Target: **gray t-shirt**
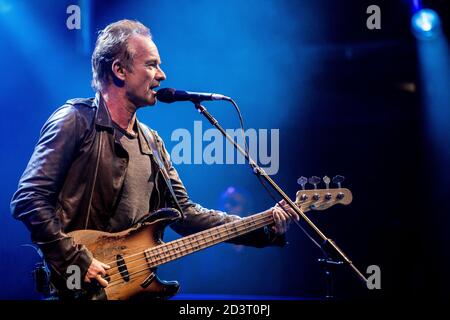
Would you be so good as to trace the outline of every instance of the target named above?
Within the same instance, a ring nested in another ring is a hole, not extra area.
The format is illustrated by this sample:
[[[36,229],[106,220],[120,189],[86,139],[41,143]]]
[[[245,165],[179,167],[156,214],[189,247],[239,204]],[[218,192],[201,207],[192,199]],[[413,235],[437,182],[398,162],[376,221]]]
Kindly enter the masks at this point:
[[[115,232],[123,230],[133,226],[138,221],[149,213],[150,198],[154,187],[154,176],[150,156],[142,153],[140,148],[138,136],[131,135],[124,130],[116,126],[115,129],[116,140],[120,142],[127,152],[129,156],[129,161],[118,205],[116,211],[110,221],[110,232]]]

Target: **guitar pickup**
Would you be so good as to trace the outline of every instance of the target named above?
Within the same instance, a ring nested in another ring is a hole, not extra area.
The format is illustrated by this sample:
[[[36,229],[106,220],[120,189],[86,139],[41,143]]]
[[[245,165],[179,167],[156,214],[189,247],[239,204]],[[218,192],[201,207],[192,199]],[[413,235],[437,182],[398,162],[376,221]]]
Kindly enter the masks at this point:
[[[130,280],[130,275],[127,268],[126,264],[123,257],[121,255],[117,255],[116,258],[116,262],[118,269],[119,272],[124,281],[127,282]]]

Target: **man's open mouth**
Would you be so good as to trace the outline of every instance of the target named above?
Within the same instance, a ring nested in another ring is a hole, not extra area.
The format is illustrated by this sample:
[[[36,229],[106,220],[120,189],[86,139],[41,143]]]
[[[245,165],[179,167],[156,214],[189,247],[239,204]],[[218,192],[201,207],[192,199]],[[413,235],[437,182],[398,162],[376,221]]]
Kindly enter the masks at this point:
[[[155,95],[156,95],[156,90],[155,89],[160,86],[158,85],[156,86],[154,86],[150,87],[150,91]]]

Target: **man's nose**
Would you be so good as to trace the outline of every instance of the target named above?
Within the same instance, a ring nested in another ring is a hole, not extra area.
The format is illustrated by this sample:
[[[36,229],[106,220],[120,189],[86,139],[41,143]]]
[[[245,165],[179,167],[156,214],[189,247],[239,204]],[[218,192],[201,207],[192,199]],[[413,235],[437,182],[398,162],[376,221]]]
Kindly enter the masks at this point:
[[[166,80],[166,76],[163,70],[159,67],[158,66],[158,71],[156,75],[158,81],[162,81]]]

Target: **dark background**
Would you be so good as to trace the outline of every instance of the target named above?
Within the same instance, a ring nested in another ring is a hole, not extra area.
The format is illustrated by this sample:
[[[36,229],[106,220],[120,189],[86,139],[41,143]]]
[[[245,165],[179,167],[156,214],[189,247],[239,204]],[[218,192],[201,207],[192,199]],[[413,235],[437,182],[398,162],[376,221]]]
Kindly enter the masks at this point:
[[[369,264],[381,267],[381,290],[367,290],[347,266],[340,267],[335,274],[335,295],[340,299],[448,298],[450,256],[448,230],[450,226],[448,197],[450,148],[449,109],[449,62],[447,42],[450,13],[448,1],[424,1],[421,5],[433,8],[439,13],[444,33],[440,38],[426,42],[418,42],[409,28],[415,1],[199,1],[58,1],[1,1],[0,5],[1,51],[4,75],[0,94],[2,113],[1,168],[0,299],[36,299],[30,272],[38,258],[32,248],[21,246],[30,241],[26,227],[10,217],[9,202],[36,143],[41,126],[52,112],[69,98],[93,96],[90,86],[90,58],[97,32],[109,23],[124,18],[140,20],[150,28],[158,46],[168,80],[162,86],[208,92],[219,92],[233,97],[239,104],[248,128],[280,129],[280,170],[272,177],[293,198],[298,188],[297,177],[345,175],[344,185],[353,192],[354,202],[347,207],[337,206],[323,212],[308,214],[327,236],[333,239],[364,274]],[[289,245],[285,248],[253,249],[224,244],[174,262],[159,269],[162,278],[179,280],[182,284],[181,297],[194,298],[209,297],[323,298],[325,288],[324,274],[316,261],[322,254],[299,229],[293,225],[287,234]],[[219,208],[222,204],[219,196],[230,186],[243,190],[249,199],[248,214],[260,211],[274,204],[246,166],[180,164],[177,168],[193,200],[207,207]],[[203,131],[210,127],[186,102],[178,106],[160,105],[139,111],[139,118],[160,133],[170,151],[176,143],[169,138],[178,127],[193,130],[194,121],[203,121]],[[238,121],[230,105],[219,102],[205,104],[225,128],[237,128]],[[81,5],[82,30],[68,30],[66,8],[71,4]],[[381,30],[366,29],[367,8],[371,3],[381,7]],[[177,237],[173,232],[168,232],[167,240]]]

